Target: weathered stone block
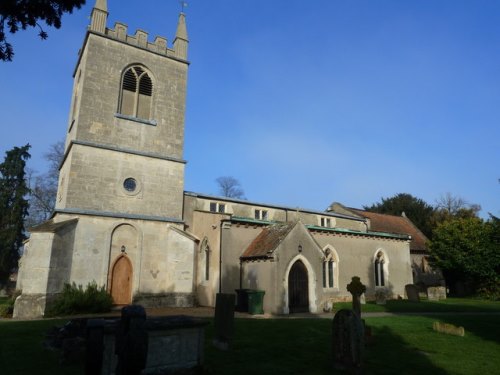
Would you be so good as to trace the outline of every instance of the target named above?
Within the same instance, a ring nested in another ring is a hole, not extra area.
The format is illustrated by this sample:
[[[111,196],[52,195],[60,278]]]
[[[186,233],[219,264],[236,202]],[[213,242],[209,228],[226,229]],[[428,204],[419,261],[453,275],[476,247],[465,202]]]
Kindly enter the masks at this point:
[[[433,330],[438,332],[452,335],[461,336],[463,337],[465,333],[464,327],[460,326],[456,326],[452,324],[444,323],[437,321],[433,323]]]
[[[427,290],[427,297],[429,301],[434,301],[445,300],[446,298],[446,287],[440,286],[438,287],[428,287]]]

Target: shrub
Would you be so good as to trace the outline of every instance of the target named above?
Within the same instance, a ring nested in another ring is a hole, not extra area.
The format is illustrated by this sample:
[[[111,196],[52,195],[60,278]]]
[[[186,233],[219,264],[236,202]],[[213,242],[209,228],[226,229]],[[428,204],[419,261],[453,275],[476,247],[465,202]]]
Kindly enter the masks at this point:
[[[500,277],[496,277],[495,279],[488,282],[485,282],[480,285],[477,290],[477,293],[480,298],[487,299],[495,301],[500,301]]]
[[[21,294],[21,291],[16,290],[7,300],[5,303],[0,306],[0,317],[3,318],[8,318],[12,317],[14,306],[15,301],[17,297]]]
[[[81,284],[77,286],[74,282],[71,284],[65,284],[62,292],[56,299],[48,310],[46,316],[69,315],[84,313],[98,313],[110,311],[112,304],[112,296],[106,291],[104,286],[99,287],[95,281],[91,281],[84,290]]]

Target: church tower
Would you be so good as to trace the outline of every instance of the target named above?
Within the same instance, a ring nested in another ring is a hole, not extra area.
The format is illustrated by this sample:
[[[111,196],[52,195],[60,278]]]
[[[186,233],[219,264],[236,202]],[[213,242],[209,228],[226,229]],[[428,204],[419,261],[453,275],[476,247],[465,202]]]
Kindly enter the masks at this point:
[[[183,159],[185,103],[188,65],[188,38],[184,13],[180,14],[173,46],[169,49],[166,37],[157,37],[151,43],[145,30],[137,30],[134,35],[129,35],[125,24],[117,22],[113,28],[107,28],[108,9],[106,0],[96,0],[89,25],[74,72],[74,84],[64,156],[60,171],[54,218],[34,229],[21,262],[20,285],[22,295],[16,304],[17,316],[42,315],[46,307],[68,281],[84,285],[93,281],[109,290],[117,304],[136,302],[144,304],[189,305],[193,303],[193,276],[195,239],[184,231],[183,213],[184,169],[186,163]],[[38,314],[28,313],[36,309]]]

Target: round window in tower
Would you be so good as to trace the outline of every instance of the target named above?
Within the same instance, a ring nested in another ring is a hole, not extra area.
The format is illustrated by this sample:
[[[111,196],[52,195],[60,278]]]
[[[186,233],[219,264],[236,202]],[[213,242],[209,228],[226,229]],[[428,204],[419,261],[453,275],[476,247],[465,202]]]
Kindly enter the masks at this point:
[[[133,178],[126,178],[123,183],[123,186],[126,191],[130,193],[132,193],[136,191],[137,187],[137,181]]]

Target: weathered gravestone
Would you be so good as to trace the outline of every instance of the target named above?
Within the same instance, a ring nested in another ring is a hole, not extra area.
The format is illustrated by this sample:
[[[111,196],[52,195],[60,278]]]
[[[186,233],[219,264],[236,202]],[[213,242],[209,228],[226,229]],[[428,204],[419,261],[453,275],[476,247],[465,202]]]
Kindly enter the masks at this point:
[[[364,348],[364,330],[362,322],[359,315],[350,310],[342,309],[335,314],[332,325],[332,345],[334,368],[341,370],[347,370],[352,373],[361,373],[362,359]]]
[[[232,338],[234,330],[234,318],[235,298],[235,294],[228,294],[218,293],[216,296],[215,319],[215,337],[213,341],[214,346],[222,350],[228,350],[230,342]]]
[[[353,310],[360,318],[361,316],[361,295],[366,291],[366,287],[365,285],[361,283],[360,278],[356,276],[354,276],[351,281],[352,282],[347,285],[347,290],[351,293],[352,297],[352,304]]]
[[[364,293],[363,293],[360,298],[360,301],[361,305],[366,305],[366,298]]]
[[[405,286],[405,290],[408,300],[414,302],[420,302],[419,294],[417,286],[412,284],[408,284],[406,285]]]
[[[427,297],[429,301],[434,301],[445,300],[446,298],[446,288],[442,286],[438,286],[440,287],[428,287],[427,290]]]
[[[387,303],[388,291],[383,287],[377,290],[376,290],[375,294],[376,304],[380,305],[384,305]]]
[[[129,305],[121,309],[121,319],[117,327],[115,343],[115,352],[118,358],[116,370],[116,375],[140,375],[142,370],[146,367],[146,363],[148,350],[148,333],[146,327],[146,313],[144,308],[139,305]]]
[[[104,345],[103,346],[104,334],[104,326],[105,322],[104,319],[88,319],[86,327],[86,344],[85,367],[85,374],[90,375],[101,374],[102,370]]]
[[[456,326],[452,324],[444,323],[436,321],[434,322],[433,323],[433,330],[438,332],[452,335],[461,336],[463,337],[465,333],[464,327],[462,326]]]

